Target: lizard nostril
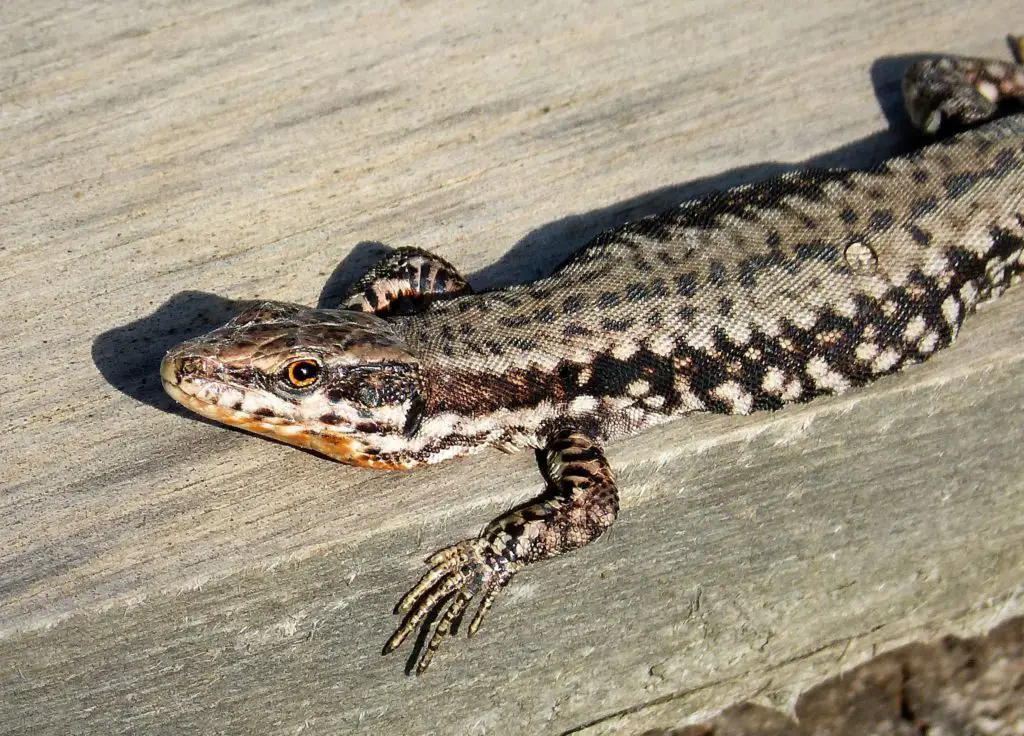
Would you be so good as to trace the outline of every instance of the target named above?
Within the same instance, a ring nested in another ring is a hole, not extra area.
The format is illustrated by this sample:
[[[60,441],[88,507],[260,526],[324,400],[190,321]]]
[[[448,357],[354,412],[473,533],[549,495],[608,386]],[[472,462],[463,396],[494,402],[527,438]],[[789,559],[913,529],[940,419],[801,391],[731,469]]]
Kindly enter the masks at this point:
[[[194,357],[178,357],[168,354],[162,359],[160,370],[162,380],[166,385],[177,386],[181,383],[182,379],[186,379],[200,372],[202,365],[202,359]]]
[[[161,362],[160,371],[161,378],[164,384],[175,386],[179,383],[180,367],[184,359],[175,358],[170,355],[166,355]]]

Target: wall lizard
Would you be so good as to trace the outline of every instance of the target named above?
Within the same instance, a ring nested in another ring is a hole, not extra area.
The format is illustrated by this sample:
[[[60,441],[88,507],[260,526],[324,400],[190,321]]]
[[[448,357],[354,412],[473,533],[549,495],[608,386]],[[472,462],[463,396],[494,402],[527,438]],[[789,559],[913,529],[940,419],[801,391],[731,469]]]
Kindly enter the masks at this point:
[[[428,571],[395,607],[405,618],[384,647],[389,653],[434,615],[438,619],[415,668],[421,673],[475,598],[477,607],[467,630],[473,636],[497,595],[524,566],[585,545],[609,528],[618,512],[618,492],[602,448],[608,441],[695,411],[745,414],[844,391],[923,360],[954,341],[965,315],[983,300],[998,295],[1024,272],[1024,113],[989,122],[1003,101],[1024,99],[1024,65],[981,59],[942,57],[912,64],[902,83],[907,110],[914,125],[931,135],[951,123],[964,131],[869,171],[805,170],[719,193],[601,234],[570,257],[552,276],[529,284],[476,294],[454,267],[438,256],[414,247],[397,248],[355,283],[338,310],[266,301],[236,316],[225,326],[171,349],[160,366],[164,387],[175,400],[204,416],[366,468],[407,469],[494,447],[507,451],[535,448],[546,487],[538,498],[493,520],[480,535],[443,549],[427,559]]]

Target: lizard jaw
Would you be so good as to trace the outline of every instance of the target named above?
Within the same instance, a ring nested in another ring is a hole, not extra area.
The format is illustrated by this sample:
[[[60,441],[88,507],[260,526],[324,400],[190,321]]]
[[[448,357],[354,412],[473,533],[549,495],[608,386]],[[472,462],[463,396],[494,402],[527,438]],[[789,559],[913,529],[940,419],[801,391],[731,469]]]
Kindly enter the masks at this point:
[[[318,453],[342,463],[359,467],[394,470],[409,469],[414,463],[400,459],[379,457],[374,449],[351,435],[352,427],[321,424],[297,424],[282,416],[256,414],[241,409],[242,401],[230,401],[237,389],[211,381],[193,380],[185,375],[185,359],[168,355],[163,359],[160,370],[163,387],[169,396],[185,408],[211,420]]]

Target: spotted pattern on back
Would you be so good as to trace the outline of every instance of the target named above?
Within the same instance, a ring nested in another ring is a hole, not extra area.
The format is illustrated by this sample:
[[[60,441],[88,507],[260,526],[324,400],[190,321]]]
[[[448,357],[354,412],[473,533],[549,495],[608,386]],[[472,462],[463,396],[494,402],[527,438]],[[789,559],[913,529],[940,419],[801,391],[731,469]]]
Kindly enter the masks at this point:
[[[550,278],[521,287],[461,297],[395,323],[434,380],[435,410],[453,415],[500,413],[509,424],[497,437],[490,427],[481,428],[492,442],[534,445],[557,424],[591,425],[604,437],[623,435],[682,413],[706,411],[743,414],[844,390],[928,357],[954,340],[964,315],[983,299],[1000,292],[1020,270],[1024,233],[1024,117],[1012,117],[889,162],[873,172],[806,171],[725,192],[602,234],[566,261]]]

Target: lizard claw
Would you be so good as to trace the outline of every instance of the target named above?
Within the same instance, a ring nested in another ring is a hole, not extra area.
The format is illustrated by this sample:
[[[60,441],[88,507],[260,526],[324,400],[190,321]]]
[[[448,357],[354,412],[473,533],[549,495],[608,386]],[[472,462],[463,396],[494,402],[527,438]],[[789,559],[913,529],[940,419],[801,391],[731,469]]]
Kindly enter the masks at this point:
[[[394,650],[433,613],[439,613],[447,607],[437,624],[416,665],[416,673],[421,674],[428,668],[435,652],[452,629],[454,623],[459,620],[474,597],[480,596],[480,602],[468,629],[468,636],[474,635],[497,594],[509,583],[515,570],[493,539],[482,537],[464,541],[439,551],[426,560],[430,568],[419,581],[397,604],[394,612],[406,614],[405,619],[383,647],[385,655]]]

